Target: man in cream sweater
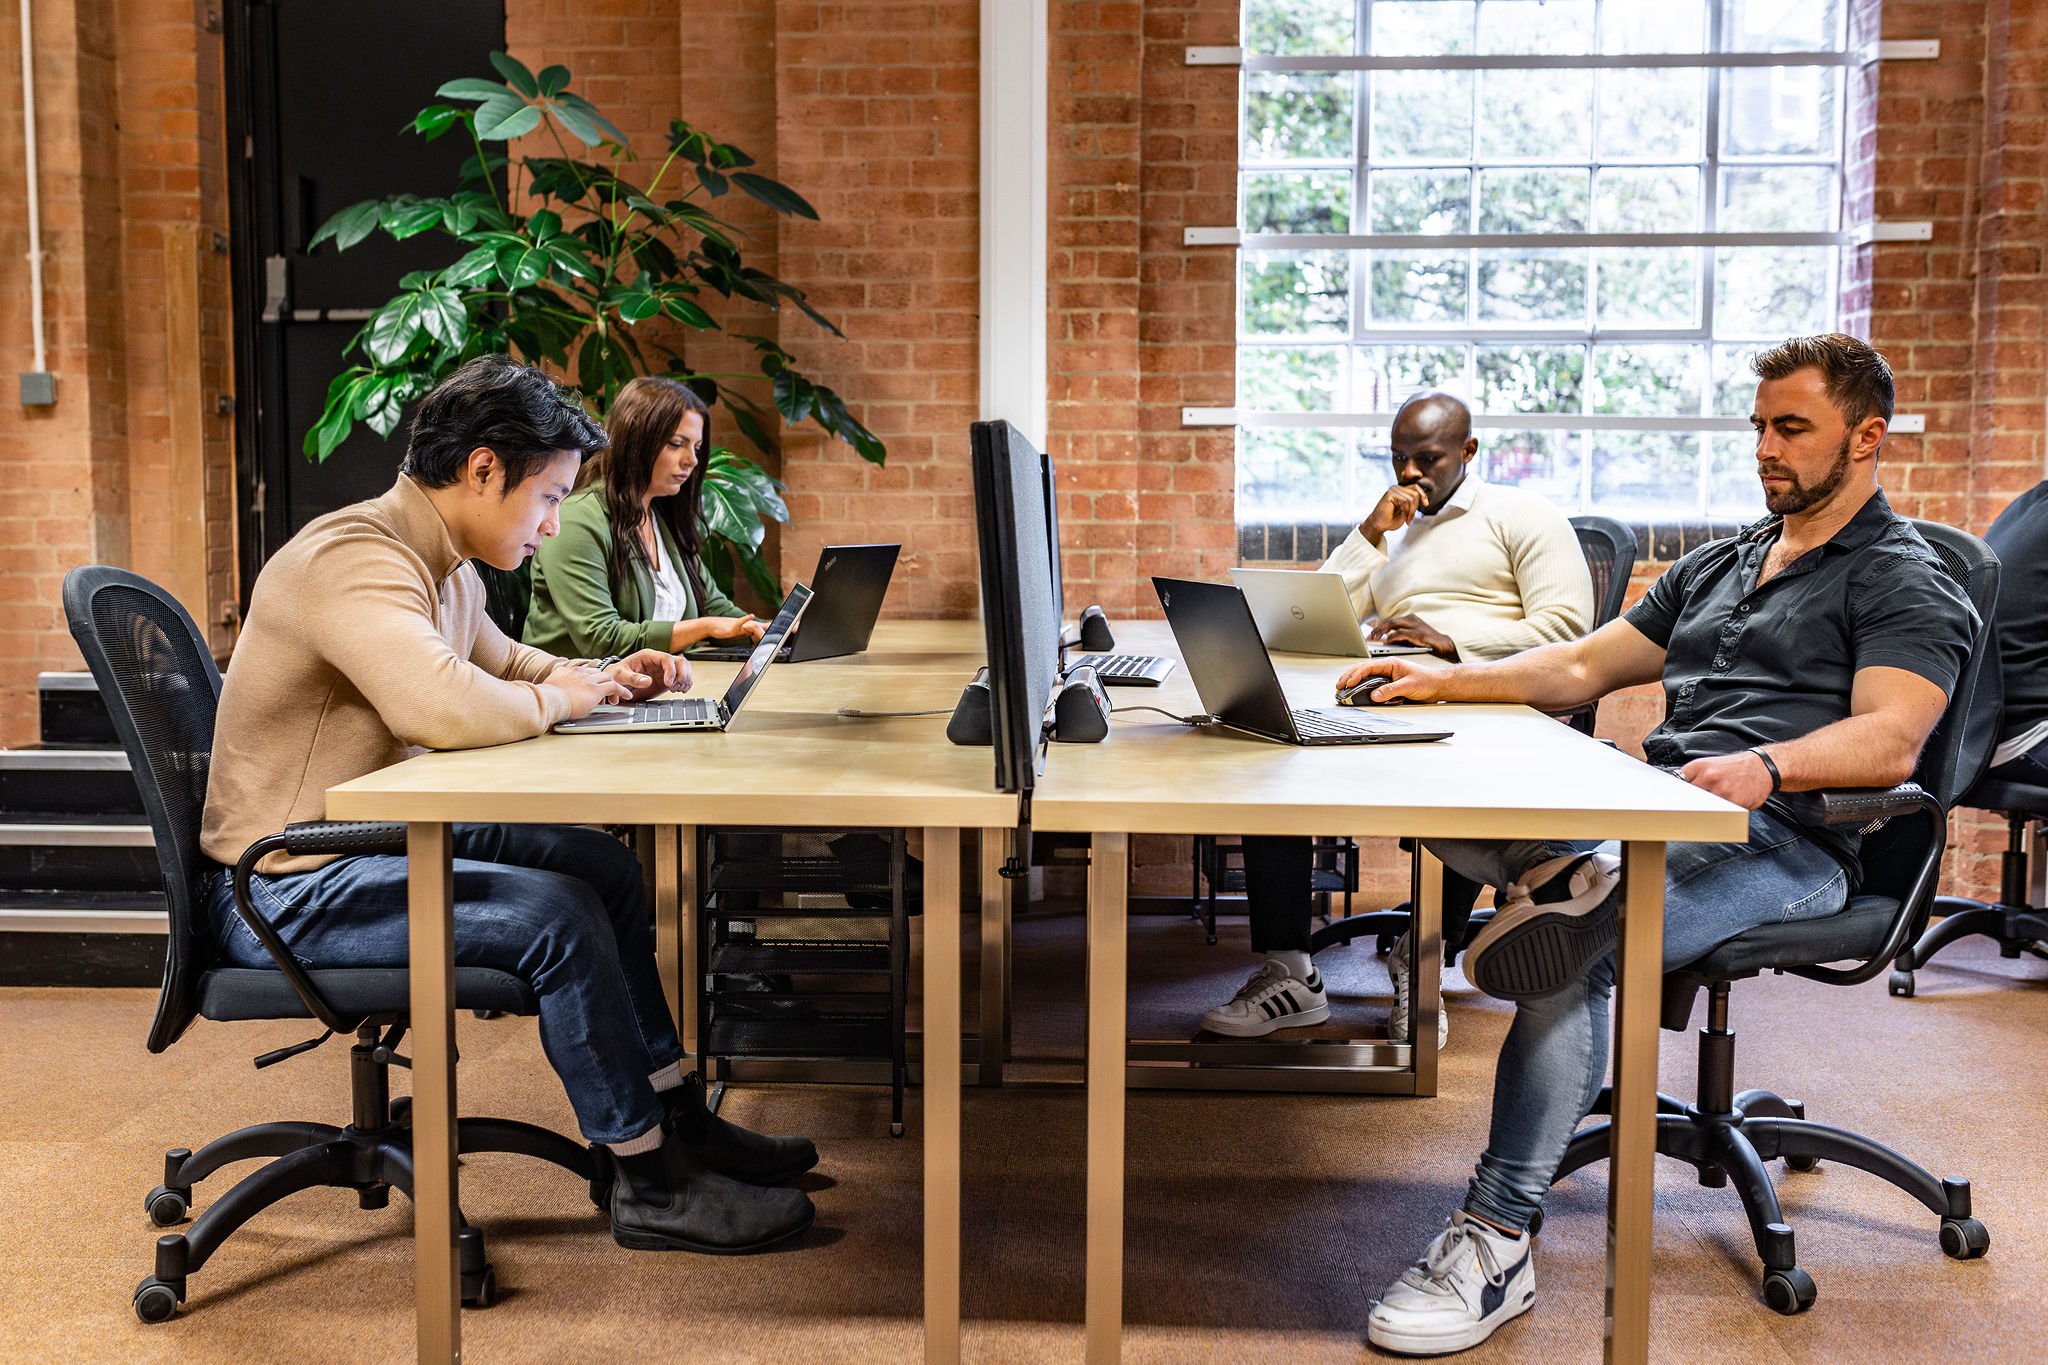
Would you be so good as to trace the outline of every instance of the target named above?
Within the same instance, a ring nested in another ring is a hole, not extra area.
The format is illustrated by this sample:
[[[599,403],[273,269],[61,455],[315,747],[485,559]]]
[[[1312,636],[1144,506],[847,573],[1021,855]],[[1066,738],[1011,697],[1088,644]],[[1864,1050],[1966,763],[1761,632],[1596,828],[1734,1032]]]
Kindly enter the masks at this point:
[[[1578,639],[1593,625],[1592,581],[1573,528],[1563,514],[1536,493],[1486,483],[1468,469],[1478,450],[1467,405],[1449,394],[1427,391],[1410,397],[1397,412],[1389,439],[1395,482],[1322,567],[1341,574],[1371,639],[1418,645],[1444,660],[1475,662],[1502,658],[1538,645]],[[1312,905],[1310,839],[1305,837],[1246,837],[1244,855],[1252,946],[1264,959],[1235,997],[1203,1015],[1203,1028],[1226,1036],[1249,1037],[1323,1022],[1329,1015],[1326,993],[1310,957]],[[1409,984],[1405,940],[1388,957],[1396,998],[1390,1031],[1396,1041],[1406,1041]],[[1439,1011],[1439,1042],[1447,1039],[1448,1017]]]
[[[584,457],[607,443],[570,391],[501,355],[470,361],[420,402],[399,478],[388,493],[312,521],[263,567],[220,699],[201,842],[210,859],[232,866],[251,842],[289,822],[323,819],[326,789],[428,749],[457,749],[527,740],[606,701],[689,684],[684,661],[651,649],[602,665],[558,658],[509,640],[484,614],[484,588],[469,559],[511,570],[558,528],[557,514]],[[530,982],[538,1003],[540,1039],[589,1141],[607,1150],[613,1235],[623,1246],[729,1252],[759,1249],[808,1228],[814,1211],[803,1192],[778,1187],[817,1162],[809,1140],[754,1135],[709,1113],[698,1076],[680,1072],[682,1049],[662,991],[637,859],[602,831],[570,826],[456,825],[454,947],[458,965],[498,968]],[[407,859],[391,855],[272,857],[251,881],[253,902],[299,959],[323,968],[405,966],[407,959]],[[274,965],[235,909],[230,875],[223,869],[208,888],[207,905],[221,961],[238,967]]]

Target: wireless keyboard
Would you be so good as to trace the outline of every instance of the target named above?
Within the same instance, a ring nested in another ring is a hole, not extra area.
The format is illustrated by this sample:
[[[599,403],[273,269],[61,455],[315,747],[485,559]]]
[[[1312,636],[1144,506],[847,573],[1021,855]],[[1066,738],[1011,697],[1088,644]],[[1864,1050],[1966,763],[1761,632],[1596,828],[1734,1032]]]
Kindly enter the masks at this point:
[[[1084,666],[1092,668],[1104,685],[1140,686],[1160,686],[1176,666],[1173,660],[1158,656],[1118,654],[1091,654],[1071,661],[1068,668]]]

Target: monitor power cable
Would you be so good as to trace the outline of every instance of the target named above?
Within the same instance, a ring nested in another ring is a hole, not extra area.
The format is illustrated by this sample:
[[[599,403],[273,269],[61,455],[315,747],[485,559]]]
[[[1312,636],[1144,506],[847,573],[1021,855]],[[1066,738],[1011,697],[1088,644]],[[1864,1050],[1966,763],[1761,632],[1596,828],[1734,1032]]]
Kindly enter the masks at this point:
[[[840,707],[835,711],[838,716],[850,718],[897,718],[939,716],[951,716],[955,709],[951,707],[925,710],[897,711],[874,711],[848,707]]]
[[[1198,713],[1194,715],[1181,715],[1156,706],[1139,704],[1112,708],[1112,714],[1120,714],[1139,711],[1153,712],[1190,727],[1197,727],[1219,723],[1220,717],[1206,713]]]

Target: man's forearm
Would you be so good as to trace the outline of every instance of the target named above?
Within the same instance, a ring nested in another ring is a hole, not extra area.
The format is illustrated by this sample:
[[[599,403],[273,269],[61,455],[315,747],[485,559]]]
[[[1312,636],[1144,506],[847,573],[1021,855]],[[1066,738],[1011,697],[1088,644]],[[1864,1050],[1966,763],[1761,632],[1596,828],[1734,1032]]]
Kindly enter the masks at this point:
[[[1925,737],[1903,733],[1897,720],[1881,713],[1847,717],[1795,740],[1762,746],[1779,769],[1781,790],[1800,791],[1828,788],[1885,788],[1910,779]]]
[[[1461,701],[1523,703],[1545,711],[1570,710],[1601,695],[1598,687],[1588,676],[1575,641],[1547,645],[1492,662],[1451,665],[1447,681],[1452,694]]]

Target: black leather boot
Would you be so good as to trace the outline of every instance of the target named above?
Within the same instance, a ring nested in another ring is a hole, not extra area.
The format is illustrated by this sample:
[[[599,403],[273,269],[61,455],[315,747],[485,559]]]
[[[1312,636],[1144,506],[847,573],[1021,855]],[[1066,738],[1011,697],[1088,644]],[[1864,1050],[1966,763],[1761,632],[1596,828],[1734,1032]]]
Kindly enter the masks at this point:
[[[781,1185],[812,1169],[818,1163],[818,1151],[810,1139],[799,1136],[774,1136],[755,1133],[710,1112],[701,1074],[693,1071],[686,1076],[682,1085],[661,1093],[671,1143],[679,1143],[694,1162],[710,1171],[756,1186]]]
[[[797,1190],[755,1188],[701,1167],[670,1133],[656,1152],[609,1158],[615,1173],[607,1199],[614,1240],[622,1247],[640,1250],[686,1250],[712,1254],[736,1254],[762,1250],[810,1228],[816,1212],[808,1196]]]

